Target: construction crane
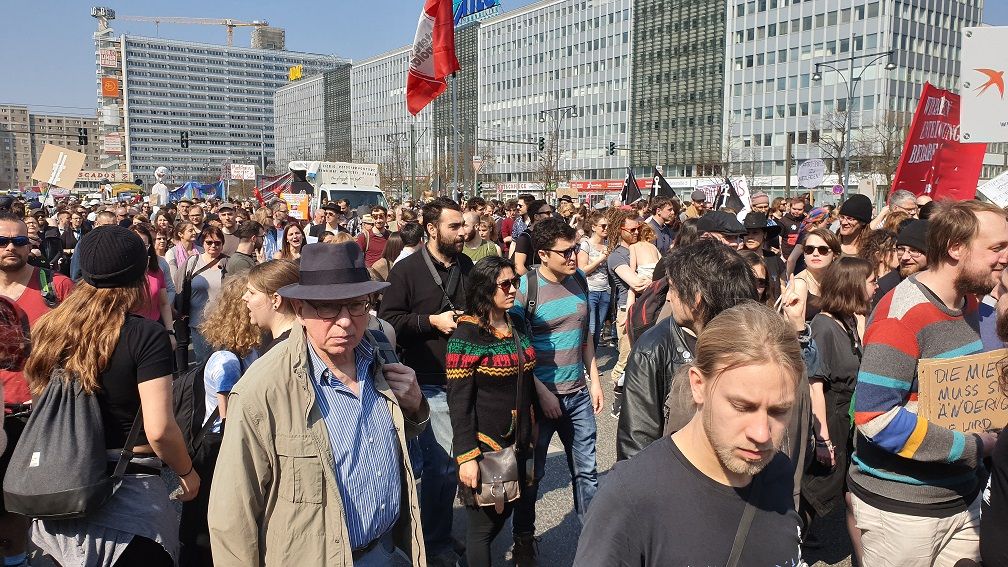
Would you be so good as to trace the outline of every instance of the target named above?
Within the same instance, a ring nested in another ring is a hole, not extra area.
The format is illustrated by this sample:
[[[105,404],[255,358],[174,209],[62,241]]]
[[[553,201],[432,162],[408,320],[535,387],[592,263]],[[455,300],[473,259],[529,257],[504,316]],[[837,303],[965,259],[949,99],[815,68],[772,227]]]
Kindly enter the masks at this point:
[[[227,27],[227,46],[233,46],[233,40],[234,28],[239,27],[267,27],[269,22],[257,20],[250,22],[246,22],[230,19],[201,18],[181,17],[164,17],[132,16],[127,15],[123,16],[112,16],[119,20],[154,23],[158,34],[160,23],[173,24],[181,24],[186,25],[190,24],[201,25],[222,25]]]

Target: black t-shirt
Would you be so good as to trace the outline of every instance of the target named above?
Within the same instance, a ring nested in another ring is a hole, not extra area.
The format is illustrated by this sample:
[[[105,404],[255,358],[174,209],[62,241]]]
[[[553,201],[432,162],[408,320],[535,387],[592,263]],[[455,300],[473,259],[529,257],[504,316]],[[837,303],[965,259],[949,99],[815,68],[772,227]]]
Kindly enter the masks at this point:
[[[899,284],[903,279],[901,276],[898,268],[895,268],[877,280],[878,287],[872,299],[872,305],[874,308],[882,298]]]
[[[992,457],[992,469],[988,487],[983,496],[980,529],[980,552],[984,567],[1008,567],[1008,538],[1003,537],[1008,527],[1008,434],[1003,429],[998,438]]]
[[[574,565],[578,567],[654,566],[721,566],[727,563],[750,488],[738,489],[723,485],[706,476],[690,463],[671,439],[666,435],[650,445],[631,459],[618,462],[606,478],[592,502],[580,537]],[[741,566],[801,565],[799,529],[800,520],[793,508],[793,473],[790,462],[783,453],[778,453],[762,473],[759,501],[741,556]]]
[[[526,270],[530,270],[533,265],[540,263],[537,252],[534,246],[531,233],[527,228],[517,236],[515,240],[515,254],[520,253],[526,254],[524,264]]]
[[[143,382],[172,374],[173,354],[166,329],[160,323],[130,314],[126,318],[120,332],[118,341],[106,368],[98,377],[101,387],[97,393],[103,417],[106,446],[110,449],[122,448],[140,407],[138,384]],[[142,428],[135,445],[143,445],[147,443],[146,435]]]
[[[778,222],[781,226],[781,245],[783,257],[787,258],[793,249],[800,241],[800,233],[801,223],[804,219],[806,215],[802,215],[798,218],[793,217],[787,212]]]

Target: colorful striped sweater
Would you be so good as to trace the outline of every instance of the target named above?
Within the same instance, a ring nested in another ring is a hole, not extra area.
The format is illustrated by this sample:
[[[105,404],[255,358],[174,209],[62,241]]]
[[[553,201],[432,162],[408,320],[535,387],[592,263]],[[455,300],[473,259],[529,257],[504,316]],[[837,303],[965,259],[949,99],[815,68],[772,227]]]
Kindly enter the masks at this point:
[[[446,361],[448,406],[453,430],[453,451],[458,464],[475,459],[485,450],[494,451],[513,444],[516,425],[516,408],[518,355],[511,335],[492,334],[481,325],[475,317],[464,316],[459,318],[457,327],[448,341]],[[527,392],[526,399],[532,400],[534,395],[532,373],[535,363],[535,354],[526,335],[520,332],[521,321],[511,317],[518,331],[524,353]]]
[[[983,350],[978,327],[978,301],[969,295],[961,309],[950,309],[912,275],[902,282],[881,300],[873,313],[864,336],[864,353],[857,381],[854,403],[854,415],[857,432],[849,477],[850,491],[872,506],[893,512],[924,516],[951,515],[968,507],[980,489],[977,471],[981,447],[977,435],[951,430],[934,424],[917,415],[917,362],[925,358],[949,358],[977,353]]]

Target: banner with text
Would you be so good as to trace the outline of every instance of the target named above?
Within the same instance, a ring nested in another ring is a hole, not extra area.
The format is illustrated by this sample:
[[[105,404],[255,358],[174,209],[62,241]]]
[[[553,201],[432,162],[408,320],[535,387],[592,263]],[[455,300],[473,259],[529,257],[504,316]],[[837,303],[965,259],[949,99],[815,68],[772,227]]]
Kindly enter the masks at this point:
[[[934,424],[961,432],[973,432],[1000,429],[1008,425],[1008,397],[1004,396],[999,387],[999,377],[1003,368],[1008,361],[1008,348],[967,356],[943,359],[921,359],[918,365],[918,408],[919,415]]]
[[[971,199],[975,196],[986,144],[960,143],[960,96],[925,82],[910,128],[892,186],[891,191],[903,189],[918,195],[928,195],[935,199],[943,197],[959,200]]]

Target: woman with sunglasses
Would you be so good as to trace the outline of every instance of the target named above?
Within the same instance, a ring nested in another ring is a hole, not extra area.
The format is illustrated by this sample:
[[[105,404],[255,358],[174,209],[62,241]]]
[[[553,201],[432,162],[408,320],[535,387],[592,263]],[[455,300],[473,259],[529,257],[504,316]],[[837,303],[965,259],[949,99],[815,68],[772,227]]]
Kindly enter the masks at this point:
[[[609,253],[606,238],[609,226],[605,211],[595,210],[590,213],[585,224],[585,231],[588,235],[581,239],[578,255],[578,268],[585,274],[588,284],[589,330],[592,336],[594,345],[597,350],[601,337],[603,323],[608,315],[611,293],[606,263]]]
[[[511,261],[498,256],[490,256],[477,261],[466,282],[467,311],[458,319],[456,328],[448,342],[446,359],[448,407],[453,430],[453,454],[459,465],[459,495],[467,505],[466,557],[469,567],[487,567],[491,565],[490,546],[519,502],[506,503],[502,511],[476,505],[473,493],[481,484],[479,464],[482,453],[516,446],[521,490],[520,500],[522,506],[534,506],[536,491],[527,488],[524,463],[532,457],[531,415],[535,396],[532,373],[535,356],[521,318],[507,314],[515,301],[519,281]],[[522,376],[522,391],[517,390]]]
[[[818,348],[819,362],[814,374],[809,377],[815,444],[814,462],[802,480],[800,512],[808,533],[814,519],[829,514],[844,498],[852,437],[850,406],[856,383],[862,355],[861,341],[865,317],[871,312],[871,299],[877,287],[877,280],[872,264],[866,260],[854,257],[840,257],[826,269],[823,277],[821,310],[810,322],[812,336]],[[848,526],[855,550],[859,549],[857,537],[860,533],[854,525],[853,518],[848,507]]]
[[[768,277],[766,264],[762,255],[750,250],[742,250],[739,253],[748,264],[752,270],[755,279],[756,291],[756,299],[761,303],[772,305],[774,301],[768,291]]]
[[[215,303],[221,291],[221,286],[226,270],[227,255],[223,255],[224,235],[221,229],[209,224],[201,233],[205,251],[198,256],[190,258],[182,278],[191,280],[190,309],[188,315],[191,341],[196,361],[205,361],[212,351],[199,330],[206,306]],[[176,284],[176,288],[180,294],[184,286]]]
[[[795,275],[789,287],[788,293],[796,294],[805,308],[806,320],[810,321],[819,312],[822,299],[821,284],[826,270],[841,254],[840,239],[826,228],[818,228],[806,234],[801,247],[806,268],[802,271]]]

